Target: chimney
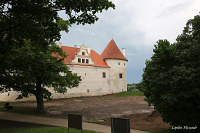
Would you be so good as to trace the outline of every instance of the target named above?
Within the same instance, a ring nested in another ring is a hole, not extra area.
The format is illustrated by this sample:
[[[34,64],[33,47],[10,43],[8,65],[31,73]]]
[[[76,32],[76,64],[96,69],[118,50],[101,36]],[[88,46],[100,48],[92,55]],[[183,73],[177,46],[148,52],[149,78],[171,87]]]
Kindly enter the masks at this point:
[[[124,48],[122,48],[122,53],[124,56],[125,58],[126,56],[126,49]]]
[[[91,50],[89,46],[87,49],[87,50],[90,55],[90,53]]]
[[[62,45],[61,41],[60,43],[59,41],[58,46],[61,47]]]

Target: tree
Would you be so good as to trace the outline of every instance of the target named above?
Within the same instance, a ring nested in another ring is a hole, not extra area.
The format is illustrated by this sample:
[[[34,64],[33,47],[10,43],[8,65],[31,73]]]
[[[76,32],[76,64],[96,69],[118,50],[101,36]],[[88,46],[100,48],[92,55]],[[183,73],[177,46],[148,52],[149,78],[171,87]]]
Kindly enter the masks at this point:
[[[55,45],[50,46],[46,51],[35,46],[30,45],[30,42],[27,41],[22,47],[17,46],[13,47],[12,51],[12,55],[8,57],[10,64],[9,68],[10,68],[9,74],[4,78],[5,86],[1,86],[3,90],[8,90],[12,88],[15,91],[19,91],[22,93],[17,98],[20,99],[25,97],[29,97],[29,95],[34,95],[36,98],[38,111],[44,112],[44,106],[43,99],[50,99],[51,93],[46,87],[53,88],[55,92],[60,93],[65,93],[67,90],[67,88],[77,87],[81,80],[80,76],[78,76],[70,72],[68,67],[63,63],[64,58],[66,57],[66,53],[63,53],[61,48]],[[56,53],[53,57],[52,53]]]
[[[166,40],[162,40],[158,41],[154,49],[154,54],[151,59],[146,62],[146,67],[144,70],[143,78],[142,82],[143,86],[143,90],[147,100],[150,104],[154,105],[155,109],[159,111],[162,116],[164,121],[168,122],[172,125],[177,126],[197,126],[199,131],[200,121],[200,103],[200,73],[199,75],[200,69],[200,16],[198,15],[192,19],[188,21],[184,29],[182,34],[177,37],[177,42],[171,44]]]
[[[50,86],[55,88],[56,91],[62,93],[66,92],[66,87],[72,87],[77,86],[81,78],[69,72],[67,66],[63,64],[62,60],[57,57],[52,57],[51,52],[55,52],[59,56],[64,57],[62,52],[56,48],[53,44],[60,39],[60,31],[63,30],[68,31],[68,27],[73,24],[91,24],[98,20],[96,14],[111,7],[114,8],[114,4],[106,0],[86,0],[82,1],[78,0],[15,0],[2,0],[0,3],[0,89],[8,92],[11,88],[17,91],[21,91],[22,93],[19,98],[26,97],[30,94],[36,95],[38,111],[44,112],[43,98],[48,98],[51,94],[44,88]],[[65,10],[68,19],[64,20],[58,16],[58,11]],[[57,75],[63,72],[66,76]]]
[[[98,20],[96,14],[111,7],[114,8],[114,4],[106,0],[47,0],[1,0],[0,3],[0,64],[5,64],[6,56],[10,54],[10,50],[13,45],[23,45],[24,40],[31,40],[31,45],[37,45],[43,48],[47,48],[51,44],[56,41],[60,40],[60,31],[63,30],[67,31],[69,26],[72,24],[91,24]],[[63,10],[65,11],[68,18],[67,20],[63,20],[63,19],[59,17],[58,12]],[[4,65],[0,66],[0,72],[4,74],[6,64]]]

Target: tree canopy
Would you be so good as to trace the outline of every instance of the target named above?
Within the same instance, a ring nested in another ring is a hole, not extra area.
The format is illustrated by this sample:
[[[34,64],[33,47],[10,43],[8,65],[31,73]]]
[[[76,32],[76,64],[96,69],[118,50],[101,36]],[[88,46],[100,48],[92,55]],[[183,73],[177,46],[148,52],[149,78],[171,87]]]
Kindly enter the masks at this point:
[[[155,109],[159,111],[163,117],[164,121],[168,122],[172,125],[177,126],[185,126],[200,127],[200,109],[200,61],[200,16],[198,15],[192,19],[188,21],[184,29],[182,34],[177,37],[177,42],[172,44],[166,40],[159,40],[155,46],[154,51],[153,49],[154,54],[151,59],[146,62],[146,67],[144,71],[142,83],[143,90],[147,100],[150,104],[154,105]]]
[[[67,91],[66,87],[74,87],[78,85],[81,80],[79,76],[70,72],[68,67],[62,62],[65,55],[59,47],[55,46],[55,42],[61,39],[60,31],[64,30],[64,31],[68,32],[68,27],[73,24],[92,24],[98,20],[96,14],[111,7],[111,9],[115,7],[113,3],[107,0],[37,0],[1,0],[0,3],[0,90],[8,91],[11,89],[22,92],[18,98],[28,97],[31,94],[35,95],[37,100],[38,110],[42,112],[44,111],[43,98],[49,98],[51,94],[46,88],[49,87],[53,87],[56,92],[63,93]],[[59,16],[58,12],[64,10],[68,19],[64,20]],[[52,56],[52,52],[56,54],[57,56]]]
[[[49,48],[45,51],[42,49],[32,45],[31,46],[28,40],[22,47],[16,46],[12,48],[12,54],[7,57],[9,66],[6,74],[4,77],[0,77],[0,80],[4,83],[0,88],[0,90],[6,90],[4,91],[12,90],[21,92],[17,99],[21,99],[25,97],[29,97],[31,95],[35,95],[37,102],[37,108],[39,112],[44,112],[43,99],[50,99],[52,92],[63,93],[68,92],[66,87],[70,88],[78,86],[80,81],[81,81],[81,77],[76,74],[70,72],[68,67],[63,62],[64,58],[66,57],[66,53],[62,52],[61,48],[55,45],[49,46]],[[52,91],[49,91],[50,90],[46,88],[52,88]],[[52,53],[56,53],[53,57]]]
[[[106,0],[48,0],[0,0],[0,38],[1,38],[0,42],[1,50],[6,45],[12,46],[13,44],[22,45],[24,39],[30,39],[32,44],[41,46],[42,47],[46,47],[52,42],[60,40],[60,31],[63,30],[67,31],[69,25],[74,24],[91,24],[98,20],[97,13],[107,9],[111,7],[113,8],[115,7],[113,3]],[[58,11],[62,11],[61,10],[65,11],[66,15],[68,19],[64,20],[58,15]],[[9,48],[4,48],[4,54],[6,49],[9,50]]]

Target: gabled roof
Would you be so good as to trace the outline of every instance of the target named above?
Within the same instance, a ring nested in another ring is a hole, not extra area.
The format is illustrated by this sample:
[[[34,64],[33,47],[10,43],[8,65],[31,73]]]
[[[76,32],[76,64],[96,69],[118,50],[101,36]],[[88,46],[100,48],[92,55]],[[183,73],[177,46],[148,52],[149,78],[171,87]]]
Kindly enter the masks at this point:
[[[111,40],[107,46],[104,50],[102,54],[100,55],[105,59],[115,59],[126,60],[127,62],[127,58],[122,54],[120,50],[116,44],[114,40]]]
[[[61,47],[63,51],[64,52],[68,55],[67,56],[64,60],[65,65],[66,64],[77,65],[90,66],[105,67],[109,67],[102,57],[100,56],[102,55],[100,55],[93,50],[90,50],[90,54],[91,58],[94,63],[95,64],[90,64],[76,63],[70,62],[75,58],[76,52],[77,54],[80,50],[80,48],[72,47],[65,46],[61,46]]]

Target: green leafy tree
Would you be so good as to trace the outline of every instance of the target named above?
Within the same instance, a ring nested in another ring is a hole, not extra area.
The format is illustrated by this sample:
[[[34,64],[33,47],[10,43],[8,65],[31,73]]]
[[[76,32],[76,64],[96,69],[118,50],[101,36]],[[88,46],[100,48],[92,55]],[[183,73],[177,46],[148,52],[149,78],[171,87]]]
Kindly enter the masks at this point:
[[[99,19],[96,14],[111,7],[113,8],[115,7],[113,3],[107,0],[1,0],[0,3],[0,66],[0,70],[1,74],[5,73],[6,67],[6,56],[10,54],[11,47],[14,45],[18,45],[22,46],[25,40],[31,40],[31,45],[37,45],[43,48],[47,48],[52,43],[59,40],[61,36],[59,31],[63,30],[68,31],[68,26],[75,24],[92,24]],[[65,11],[66,15],[68,19],[64,21],[58,14],[59,11]]]
[[[73,87],[77,86],[81,78],[69,72],[67,66],[63,62],[64,55],[60,49],[53,45],[61,36],[59,32],[63,30],[67,32],[70,25],[75,24],[92,24],[99,19],[96,14],[111,7],[114,8],[114,4],[107,0],[58,0],[1,0],[0,3],[0,90],[9,91],[11,88],[22,93],[18,98],[27,97],[31,94],[35,95],[37,100],[37,107],[39,111],[43,112],[44,110],[43,98],[50,98],[51,93],[44,88],[49,87],[53,87],[56,92],[62,93],[66,92],[66,87]],[[59,11],[65,11],[66,15],[68,19],[64,20],[58,14]],[[57,57],[52,57],[51,51],[62,57],[62,60]],[[62,73],[66,76],[61,75]]]
[[[142,84],[144,93],[148,102],[153,105],[154,105],[155,109],[159,111],[163,117],[164,121],[168,122],[172,125],[177,126],[179,125],[184,126],[197,126],[199,131],[200,123],[200,83],[200,53],[200,16],[198,15],[192,19],[188,21],[184,29],[182,34],[177,37],[177,43],[171,44],[166,40],[159,40],[155,46],[154,50],[154,54],[151,59],[146,62],[146,67],[144,71]]]
[[[49,99],[52,93],[46,88],[53,88],[54,91],[58,93],[63,93],[67,92],[67,88],[77,87],[81,80],[80,76],[78,76],[70,72],[68,67],[63,63],[64,58],[66,57],[66,53],[63,53],[61,48],[55,45],[49,46],[49,48],[45,51],[42,49],[32,45],[31,46],[29,41],[26,41],[22,47],[17,46],[13,47],[12,52],[13,54],[8,57],[10,66],[8,70],[10,74],[3,78],[5,85],[1,86],[1,89],[9,91],[12,87],[12,90],[21,92],[17,99],[19,99],[33,95],[36,97],[37,105],[37,110],[44,113],[44,104],[43,99]],[[51,54],[54,53],[54,56]]]

